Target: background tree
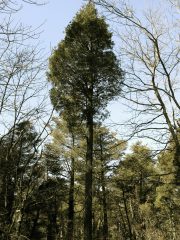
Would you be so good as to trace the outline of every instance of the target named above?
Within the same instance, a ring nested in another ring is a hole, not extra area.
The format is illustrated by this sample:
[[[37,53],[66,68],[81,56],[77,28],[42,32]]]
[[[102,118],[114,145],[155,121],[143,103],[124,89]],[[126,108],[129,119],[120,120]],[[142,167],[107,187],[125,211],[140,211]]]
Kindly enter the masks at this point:
[[[154,175],[156,174],[155,170],[155,166],[152,158],[152,154],[151,150],[147,147],[138,142],[132,146],[132,152],[125,155],[123,161],[120,161],[118,168],[115,171],[113,176],[111,180],[116,189],[112,195],[115,194],[113,202],[115,202],[114,210],[119,213],[118,219],[120,227],[118,231],[121,236],[120,240],[121,239],[147,239],[146,231],[149,226],[145,224],[146,220],[142,212],[141,208],[145,204],[149,204],[154,202],[155,196],[155,188],[156,178]]]
[[[47,94],[46,86],[42,81],[42,74],[45,68],[44,59],[37,42],[40,34],[40,28],[33,29],[32,27],[26,26],[21,22],[17,23],[15,19],[16,15],[23,7],[23,2],[37,4],[44,3],[41,1],[18,1],[11,1],[1,1],[0,6],[0,11],[1,15],[0,20],[0,74],[0,127],[0,139],[7,135],[12,133],[14,126],[23,121],[34,121],[34,124],[44,126],[45,121],[41,121],[45,114],[46,106],[48,106],[47,101],[45,101],[45,94]]]
[[[76,190],[75,181],[77,181],[77,174],[80,174],[77,166],[80,158],[82,154],[81,139],[82,141],[82,130],[77,128],[77,127],[68,125],[66,121],[62,118],[54,118],[55,126],[52,132],[53,141],[46,146],[45,154],[48,167],[51,169],[51,174],[54,175],[61,176],[66,179],[68,187],[69,194],[66,194],[68,199],[68,213],[66,217],[67,225],[67,232],[66,239],[74,239],[74,234],[75,204],[76,206],[75,200],[75,196]]]
[[[102,239],[106,240],[110,238],[110,234],[109,227],[111,225],[109,217],[110,205],[110,185],[112,172],[117,168],[119,162],[122,158],[124,151],[126,147],[126,143],[123,141],[118,139],[116,135],[107,128],[98,124],[97,124],[95,128],[94,141],[94,179],[95,177],[94,184],[94,202],[95,202],[93,210],[94,214],[94,238],[98,239]]]
[[[155,205],[156,207],[159,211],[159,218],[161,219],[161,223],[159,225],[160,230],[165,233],[164,234],[164,238],[174,239],[178,239],[179,231],[180,233],[179,224],[179,217],[178,219],[179,211],[179,202],[178,200],[180,196],[179,193],[179,186],[177,186],[176,181],[176,172],[174,168],[173,160],[174,154],[174,144],[172,141],[168,146],[168,148],[161,153],[158,158],[158,162],[157,169],[160,175],[160,182],[156,189],[156,194]]]
[[[136,14],[135,10],[123,1],[99,0],[94,2],[102,6],[116,18],[121,28],[119,39],[121,43],[120,50],[121,54],[124,53],[124,58],[126,77],[124,92],[124,98],[127,105],[127,100],[130,108],[134,114],[131,119],[127,123],[133,131],[131,136],[135,134],[136,136],[149,139],[158,143],[158,148],[162,144],[166,147],[171,136],[175,144],[174,159],[174,163],[177,173],[177,182],[179,177],[180,155],[180,144],[177,135],[178,125],[178,121],[180,113],[178,80],[179,66],[179,25],[177,20],[179,16],[177,11],[169,1],[163,1],[163,5],[157,5],[155,9],[151,8],[145,12],[143,17]]]
[[[86,157],[86,147],[87,143],[84,137],[86,130],[86,128],[81,125],[81,129],[74,131],[74,140],[67,124],[62,118],[54,118],[55,126],[53,126],[52,137],[52,141],[46,146],[45,155],[45,162],[47,162],[48,175],[48,179],[62,177],[66,182],[66,190],[61,198],[57,198],[57,203],[60,199],[64,199],[63,207],[64,211],[58,210],[57,217],[58,228],[63,225],[64,229],[62,239],[68,239],[71,237],[83,239],[83,230],[82,226],[83,222],[83,207],[84,195],[83,197],[84,185],[85,165],[84,161]],[[123,153],[126,144],[115,136],[115,134],[105,127],[96,124],[94,128],[94,164],[93,173],[94,177],[93,188],[93,234],[94,238],[103,239],[109,237],[108,230],[108,226],[112,224],[108,221],[110,209],[109,208],[110,202],[109,189],[109,185],[111,181],[111,177],[109,177],[112,173],[113,169],[117,168],[120,159]],[[72,221],[74,235],[69,233],[69,222]],[[74,175],[73,190],[73,196],[71,191],[72,185],[72,170]],[[73,218],[69,214],[73,209]],[[72,156],[74,162],[72,166]],[[71,202],[72,198],[73,197],[73,202]]]
[[[15,237],[21,235],[21,225],[23,221],[25,203],[32,191],[35,185],[37,185],[37,177],[40,177],[41,173],[37,168],[37,164],[39,159],[37,148],[39,142],[38,135],[33,128],[30,122],[23,122],[15,126],[14,133],[7,137],[3,139],[1,146],[1,152],[2,152],[0,160],[1,170],[0,178],[1,186],[1,213],[2,211],[1,227],[2,237],[9,236]],[[38,174],[34,173],[38,170]],[[33,174],[35,176],[32,178]]]

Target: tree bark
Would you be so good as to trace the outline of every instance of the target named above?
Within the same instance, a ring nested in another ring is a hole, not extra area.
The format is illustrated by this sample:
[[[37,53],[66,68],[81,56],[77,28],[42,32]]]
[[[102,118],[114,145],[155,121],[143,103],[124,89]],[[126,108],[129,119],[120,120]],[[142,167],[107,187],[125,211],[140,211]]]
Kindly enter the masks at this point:
[[[84,226],[84,240],[92,240],[92,175],[93,151],[93,116],[92,112],[88,115],[87,120],[87,128],[88,132],[87,141],[86,163],[85,182],[85,207]]]
[[[123,195],[123,199],[125,211],[126,216],[127,220],[128,227],[129,233],[129,239],[132,240],[133,240],[133,237],[131,223],[129,217],[127,205],[125,194],[124,189],[122,189]]]
[[[108,223],[107,206],[106,192],[105,179],[105,175],[104,166],[103,151],[102,140],[100,135],[100,143],[101,159],[101,181],[102,187],[103,203],[103,240],[108,240]]]
[[[180,183],[180,179],[179,181],[180,177],[180,145],[178,144],[176,144],[174,157],[173,162],[173,163],[175,170],[175,181],[176,185],[179,185]]]
[[[74,168],[75,160],[73,156],[71,159],[71,165],[70,182],[69,196],[69,200],[68,217],[68,221],[67,232],[68,230],[67,235],[67,240],[73,240],[74,238]],[[72,136],[73,143],[72,144],[73,146],[71,147],[74,147],[74,136]]]
[[[49,223],[47,227],[47,240],[56,240],[57,238],[57,213],[53,211],[53,212],[48,213],[48,219]]]
[[[33,221],[33,224],[30,235],[30,239],[35,239],[36,235],[35,237],[36,233],[37,225],[39,218],[40,210],[38,207],[35,218]]]
[[[107,207],[106,194],[106,190],[104,184],[102,185],[103,197],[103,240],[108,240],[108,222]]]

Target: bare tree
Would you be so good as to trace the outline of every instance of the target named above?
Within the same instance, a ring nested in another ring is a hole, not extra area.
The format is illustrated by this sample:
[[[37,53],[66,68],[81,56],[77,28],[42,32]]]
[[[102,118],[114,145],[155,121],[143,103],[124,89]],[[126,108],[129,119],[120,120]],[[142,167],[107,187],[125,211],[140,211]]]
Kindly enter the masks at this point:
[[[16,158],[16,146],[23,141],[22,134],[17,135],[17,127],[21,124],[26,122],[35,127],[38,134],[36,137],[36,144],[30,141],[29,146],[26,146],[30,152],[29,157],[25,159],[22,167],[23,156],[21,156],[22,149],[17,150],[19,155],[16,167],[17,171],[14,175],[8,176],[8,172],[1,172],[0,179],[0,193],[4,200],[6,206],[6,198],[7,194],[2,195],[2,189],[8,185],[8,181],[3,181],[3,177],[11,177],[13,183],[12,200],[13,210],[9,213],[11,220],[3,231],[3,223],[0,224],[0,233],[9,235],[13,234],[20,235],[20,224],[22,220],[25,201],[31,194],[34,188],[37,188],[41,181],[42,175],[37,175],[37,178],[34,178],[34,173],[41,165],[42,145],[48,135],[47,126],[51,118],[53,110],[50,107],[50,103],[48,99],[48,87],[45,81],[46,59],[38,43],[41,31],[41,27],[34,28],[27,26],[14,20],[17,12],[22,10],[23,4],[33,4],[40,5],[46,3],[43,1],[30,1],[32,0],[22,1],[4,0],[0,2],[0,91],[0,143],[1,153],[0,164],[2,169],[11,159],[11,157]],[[24,178],[28,182],[27,186],[25,190],[23,184]],[[16,219],[18,213],[19,220]],[[21,174],[18,173],[20,169]]]
[[[21,22],[16,23],[14,19],[16,12],[21,10],[23,2],[32,4],[41,5],[45,3],[44,1],[23,1],[19,2],[10,0],[0,2],[0,10],[1,14],[0,21],[0,92],[0,134],[1,138],[10,132],[17,123],[26,120],[32,121],[38,127],[40,123],[44,129],[46,115],[48,115],[46,111],[50,112],[49,103],[47,100],[48,91],[48,87],[43,78],[45,76],[46,64],[46,59],[42,52],[38,43],[40,34],[42,30],[38,27],[34,29],[30,26],[24,26]]]
[[[180,1],[178,0],[169,0],[169,1],[172,5],[174,7],[178,9],[179,11],[180,9]]]
[[[119,28],[118,36],[120,41],[120,53],[123,57],[124,67],[126,74],[126,78],[123,97],[126,103],[131,109],[133,113],[132,119],[127,121],[132,129],[132,135],[150,139],[166,146],[170,138],[174,143],[175,147],[174,162],[174,166],[179,176],[180,156],[180,141],[178,137],[180,112],[180,105],[179,103],[180,97],[179,78],[178,80],[180,56],[179,55],[180,51],[179,42],[178,20],[177,5],[178,1],[169,1],[173,4],[169,5],[168,1],[164,1],[162,5],[158,5],[155,9],[151,8],[138,17],[133,8],[127,5],[125,1],[98,0],[94,2],[104,7],[107,12],[111,14],[113,20]]]

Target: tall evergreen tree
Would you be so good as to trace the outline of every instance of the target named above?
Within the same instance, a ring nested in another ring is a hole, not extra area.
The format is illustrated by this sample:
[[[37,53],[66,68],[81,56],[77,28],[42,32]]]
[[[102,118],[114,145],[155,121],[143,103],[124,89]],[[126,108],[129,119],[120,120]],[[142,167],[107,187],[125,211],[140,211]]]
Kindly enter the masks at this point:
[[[84,239],[92,240],[92,185],[93,179],[92,175],[93,165],[93,128],[95,120],[99,119],[104,115],[104,111],[108,103],[120,94],[122,84],[123,74],[112,48],[113,48],[112,35],[108,30],[108,26],[103,18],[98,16],[98,14],[93,4],[90,3],[83,7],[66,29],[66,35],[64,40],[60,42],[57,48],[53,53],[50,59],[49,70],[48,76],[53,86],[51,92],[51,99],[53,104],[57,110],[66,114],[68,120],[74,118],[78,122],[84,121],[87,129],[86,139],[87,143],[86,156],[85,189],[85,204],[84,227]]]
[[[97,125],[94,132],[94,161],[95,165],[94,172],[94,186],[95,191],[94,202],[98,202],[93,206],[94,214],[94,227],[93,225],[94,233],[94,239],[101,239],[106,240],[110,239],[110,233],[109,228],[110,224],[109,219],[109,209],[110,203],[109,198],[111,198],[109,192],[111,182],[112,178],[111,176],[113,172],[118,166],[119,163],[122,158],[124,151],[126,147],[126,143],[123,141],[118,139],[116,135],[107,128],[106,127]]]
[[[174,155],[176,152],[176,147],[174,141],[173,142],[170,138],[170,142],[166,150],[162,151],[160,155],[158,156],[157,171],[159,172],[160,178],[159,184],[157,188],[156,189],[156,196],[155,205],[156,207],[159,211],[159,216],[158,216],[161,221],[159,221],[159,228],[164,234],[164,238],[167,239],[178,239],[178,238],[180,231],[180,222],[179,218],[180,210],[180,201],[179,203],[180,195],[180,187],[177,183],[176,174],[176,169],[173,162],[174,160]],[[177,135],[179,139],[179,134],[177,134]]]
[[[75,160],[77,164],[77,148],[81,148],[78,145],[79,138],[78,134],[78,130],[74,127],[70,127],[67,123],[63,118],[53,118],[56,125],[52,132],[52,137],[53,141],[50,144],[46,145],[46,150],[47,162],[51,169],[51,176],[55,174],[52,171],[53,169],[57,175],[61,173],[60,170],[60,166],[63,170],[63,177],[67,179],[68,184],[69,188],[68,201],[68,209],[67,232],[66,236],[67,240],[73,239],[74,235],[74,229],[75,201],[74,197],[75,193],[75,173],[77,169],[75,167]]]

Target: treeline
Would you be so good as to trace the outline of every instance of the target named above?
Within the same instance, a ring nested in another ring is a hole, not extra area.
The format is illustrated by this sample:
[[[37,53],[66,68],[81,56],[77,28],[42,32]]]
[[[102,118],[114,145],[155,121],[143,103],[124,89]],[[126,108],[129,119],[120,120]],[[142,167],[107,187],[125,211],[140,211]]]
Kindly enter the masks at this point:
[[[55,125],[52,135],[52,141],[46,145],[43,154],[35,150],[39,140],[36,132],[29,122],[24,122],[15,127],[14,135],[6,138],[1,142],[0,173],[0,207],[1,211],[0,220],[0,233],[1,239],[53,239],[84,239],[84,208],[85,196],[84,191],[85,187],[84,182],[86,165],[85,161],[87,144],[84,135],[86,131],[85,127],[77,128],[73,133],[69,131],[66,122],[62,119],[54,118]],[[166,150],[161,153],[155,161],[151,149],[139,142],[133,145],[130,153],[125,153],[127,145],[124,141],[118,139],[116,135],[108,129],[100,125],[95,125],[94,132],[93,185],[92,189],[93,199],[92,211],[93,239],[162,239],[178,239],[179,233],[179,194],[175,179],[175,173],[173,165],[173,144]]]
[[[3,22],[2,45],[0,60],[4,67],[0,68],[1,78],[0,89],[2,94],[0,107],[2,132],[0,139],[0,240],[21,240],[25,239],[38,240],[73,240],[77,239],[90,240],[149,240],[153,239],[162,240],[177,240],[180,234],[179,223],[179,169],[180,165],[179,106],[175,79],[178,71],[177,48],[170,45],[171,52],[167,52],[164,46],[168,45],[159,38],[164,34],[156,32],[155,25],[149,14],[147,19],[151,21],[151,25],[144,26],[131,9],[124,5],[120,8],[109,1],[94,1],[103,7],[113,16],[126,26],[126,33],[123,40],[127,48],[122,47],[122,53],[126,53],[123,60],[128,62],[125,68],[115,54],[113,48],[112,34],[109,29],[104,17],[99,16],[94,3],[90,2],[83,7],[67,27],[64,38],[50,56],[47,77],[51,85],[50,97],[52,105],[56,112],[56,116],[51,119],[51,115],[45,111],[45,96],[34,106],[36,100],[43,95],[40,78],[44,65],[38,57],[37,49],[23,44],[25,40],[35,38],[34,31],[20,26],[12,31],[11,21]],[[108,116],[107,107],[110,102],[120,97],[127,102],[136,115],[123,128],[130,126],[132,131],[125,135],[122,139],[103,123]],[[129,150],[127,137],[138,136],[154,140],[160,144],[164,144],[164,149],[155,151],[138,140]],[[4,1],[0,6],[0,12],[8,15],[20,10],[15,8],[15,2]],[[32,4],[42,4],[35,1],[26,1]]]

